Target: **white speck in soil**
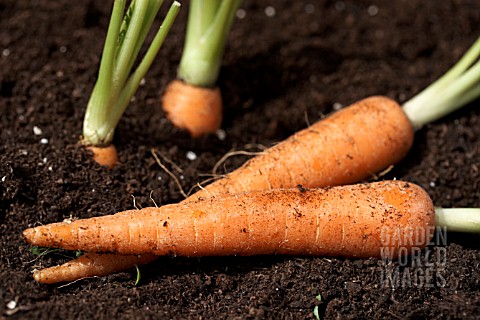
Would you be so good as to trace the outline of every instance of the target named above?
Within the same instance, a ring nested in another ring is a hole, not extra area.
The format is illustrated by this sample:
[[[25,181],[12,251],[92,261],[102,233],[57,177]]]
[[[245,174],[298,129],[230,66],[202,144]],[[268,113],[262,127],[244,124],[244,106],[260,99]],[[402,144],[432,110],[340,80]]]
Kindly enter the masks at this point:
[[[216,131],[217,138],[222,141],[224,141],[226,137],[226,132],[222,129],[220,129]]]
[[[267,6],[264,11],[266,16],[269,17],[274,17],[276,13],[276,9],[275,8],[271,6]]]
[[[186,154],[187,159],[191,160],[192,161],[196,159],[197,159],[197,155],[192,151],[188,151]]]
[[[140,86],[144,86],[146,82],[145,78],[142,78],[140,82]]]
[[[332,105],[334,106],[332,106],[335,111],[341,110],[340,109],[344,106],[340,103],[337,102]]]
[[[246,17],[246,11],[243,9],[238,9],[236,13],[236,17],[239,19],[242,19]]]
[[[6,305],[7,309],[12,310],[16,308],[17,304],[17,302],[13,300],[9,301]]]
[[[6,178],[6,176],[3,176],[1,180],[3,182],[5,182]]]
[[[183,180],[185,178],[183,177],[185,176],[181,175],[179,176],[180,180]]]
[[[48,144],[49,142],[50,141],[46,138],[42,138],[40,141],[41,144]]]
[[[45,156],[42,160],[43,164],[46,164],[48,160]]]
[[[344,2],[343,1],[339,1],[335,3],[335,9],[338,11],[342,11],[344,10],[346,6]]]
[[[49,171],[53,171],[53,167],[51,166],[49,166],[48,169]]]
[[[309,3],[305,5],[304,8],[305,12],[308,13],[313,13],[315,10],[315,6],[313,4]]]
[[[372,16],[373,16],[377,15],[379,11],[378,7],[374,5],[370,5],[367,10],[369,15]]]
[[[9,49],[5,49],[3,50],[2,51],[2,56],[6,57],[10,55],[10,51]]]
[[[39,127],[35,126],[33,128],[33,133],[36,135],[41,135],[43,132]]]
[[[157,180],[161,181],[162,179],[162,177],[160,176],[158,176]]]
[[[429,186],[430,184],[430,187],[434,188],[436,185],[434,181],[430,181]]]
[[[65,46],[61,46],[59,49],[60,52],[62,53],[66,53],[67,52],[67,48]]]

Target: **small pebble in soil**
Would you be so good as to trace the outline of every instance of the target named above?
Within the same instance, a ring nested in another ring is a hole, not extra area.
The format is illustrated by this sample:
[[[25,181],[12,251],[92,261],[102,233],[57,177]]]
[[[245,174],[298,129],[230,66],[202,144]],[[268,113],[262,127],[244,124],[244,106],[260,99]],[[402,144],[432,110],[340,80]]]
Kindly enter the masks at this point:
[[[377,15],[379,11],[378,7],[374,5],[370,5],[367,10],[369,15],[372,16],[373,16]]]
[[[45,156],[42,160],[43,164],[46,164],[48,160]]]
[[[146,82],[145,78],[142,78],[140,82],[140,86],[144,86]]]
[[[239,19],[242,19],[246,17],[246,11],[243,9],[238,9],[236,13],[236,17]]]
[[[33,133],[36,135],[41,135],[43,132],[39,127],[35,126],[33,128]]]
[[[49,142],[49,140],[45,138],[42,138],[40,141],[41,144],[48,144]]]
[[[346,6],[344,2],[343,1],[339,1],[335,3],[335,9],[338,11],[342,11],[344,10]]]
[[[436,185],[434,181],[430,181],[429,186],[430,184],[430,187],[434,188]]]
[[[15,309],[17,305],[16,301],[12,300],[10,301],[6,304],[7,309],[11,310]]]
[[[10,55],[10,50],[8,49],[4,49],[2,52],[2,56],[6,57]]]
[[[224,141],[226,137],[226,132],[222,129],[220,129],[216,131],[217,138],[221,141]]]
[[[335,111],[339,110],[344,106],[340,103],[336,102],[337,103],[334,103],[332,107]]]
[[[60,52],[62,53],[66,53],[67,51],[67,47],[65,46],[61,46],[59,49]]]
[[[191,160],[192,161],[196,159],[197,159],[197,155],[192,151],[188,151],[186,154],[187,159]]]
[[[275,8],[271,6],[267,6],[264,11],[266,16],[269,17],[274,17],[276,13],[276,9]]]
[[[315,10],[315,6],[313,4],[309,3],[305,5],[304,8],[305,12],[308,13],[313,13]]]

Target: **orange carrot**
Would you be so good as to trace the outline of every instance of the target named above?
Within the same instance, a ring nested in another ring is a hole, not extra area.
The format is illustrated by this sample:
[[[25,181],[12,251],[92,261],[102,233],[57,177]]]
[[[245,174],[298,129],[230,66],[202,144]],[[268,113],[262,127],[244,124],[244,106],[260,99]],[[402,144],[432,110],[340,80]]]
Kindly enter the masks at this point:
[[[357,102],[302,130],[287,139],[248,161],[242,166],[229,174],[223,179],[218,180],[189,197],[194,199],[213,196],[227,193],[234,194],[247,191],[281,188],[289,188],[299,185],[308,188],[350,184],[369,178],[389,166],[398,162],[407,154],[413,143],[414,132],[407,118],[399,105],[388,97],[374,96]]]
[[[102,166],[105,166],[111,169],[112,168],[118,163],[118,155],[116,147],[112,144],[106,147],[92,146],[86,146],[85,148],[93,153],[93,160]]]
[[[222,100],[219,88],[210,88],[190,85],[180,80],[174,80],[168,85],[162,98],[162,105],[167,117],[176,127],[186,129],[189,131],[192,137],[197,137],[209,133],[215,133],[220,127],[222,119]]]
[[[47,284],[58,283],[60,278],[63,281],[73,281],[82,278],[94,276],[103,276],[129,269],[134,265],[139,265],[146,264],[155,260],[158,257],[150,255],[112,255],[104,254],[86,253],[80,257],[63,265],[49,268],[42,270],[35,270],[33,276],[36,281]],[[97,270],[93,275],[88,272],[93,269]],[[123,265],[127,267],[124,268],[120,267]],[[117,263],[110,263],[114,261]]]
[[[193,256],[255,255],[270,254],[319,255],[356,257],[380,257],[382,247],[389,247],[394,254],[399,248],[423,247],[429,242],[435,221],[432,201],[423,189],[413,184],[400,181],[379,182],[319,189],[280,189],[216,197],[155,208],[147,208],[140,210],[131,210],[108,216],[79,220],[69,223],[55,223],[25,230],[23,234],[27,242],[33,245],[55,247],[93,252],[110,252],[124,254],[139,254],[148,253],[156,255]],[[413,239],[419,233],[424,240],[421,244],[410,241],[390,241],[400,234],[403,239]]]

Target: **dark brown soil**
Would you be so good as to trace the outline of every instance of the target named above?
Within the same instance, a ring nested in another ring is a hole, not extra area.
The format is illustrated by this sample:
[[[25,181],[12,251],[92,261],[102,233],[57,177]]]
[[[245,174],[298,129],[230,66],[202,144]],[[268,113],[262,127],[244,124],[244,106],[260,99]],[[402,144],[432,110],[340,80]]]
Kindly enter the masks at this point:
[[[234,24],[219,83],[225,99],[224,141],[215,136],[193,140],[167,123],[160,107],[160,95],[167,82],[174,78],[182,46],[186,7],[181,14],[146,79],[118,127],[115,142],[119,149],[121,165],[112,170],[97,167],[78,143],[86,104],[96,76],[111,4],[100,1],[0,0],[0,264],[0,318],[39,319],[142,319],[172,318],[251,319],[274,318],[289,319],[314,318],[313,312],[316,305],[321,319],[446,318],[478,318],[480,314],[480,236],[448,233],[448,244],[433,252],[447,252],[435,280],[413,278],[392,287],[381,281],[386,264],[376,259],[362,260],[278,256],[188,259],[184,258],[163,258],[149,266],[141,267],[141,283],[135,287],[135,271],[79,281],[63,287],[40,285],[32,280],[32,268],[57,264],[67,259],[58,253],[37,258],[21,238],[22,230],[35,224],[60,221],[71,216],[78,218],[109,214],[133,207],[133,196],[138,207],[153,206],[150,196],[159,204],[178,202],[182,197],[175,183],[156,163],[150,151],[153,147],[164,153],[183,169],[181,184],[187,190],[210,173],[214,164],[230,149],[244,150],[253,144],[270,146],[332,111],[335,104],[346,105],[369,95],[383,94],[404,102],[448,69],[480,34],[480,2],[474,0],[266,1],[245,1],[245,17]],[[437,205],[449,207],[480,206],[480,100],[416,133],[415,147],[406,158],[384,177],[404,179],[424,186]],[[221,170],[230,171],[245,161],[246,155],[229,158]],[[414,269],[409,264],[400,268],[403,277]],[[275,15],[269,18],[264,11],[269,6],[275,8]],[[187,160],[187,151],[196,152],[196,160]],[[34,134],[34,126],[42,131]]]

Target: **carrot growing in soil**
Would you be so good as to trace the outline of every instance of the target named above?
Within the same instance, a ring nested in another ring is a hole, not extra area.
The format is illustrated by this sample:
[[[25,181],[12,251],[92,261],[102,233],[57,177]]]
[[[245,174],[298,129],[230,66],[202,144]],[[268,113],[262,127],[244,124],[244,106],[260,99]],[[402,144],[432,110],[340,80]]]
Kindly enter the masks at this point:
[[[457,64],[446,75],[405,104],[404,110],[393,100],[383,97],[373,97],[365,99],[343,109],[303,130],[246,162],[243,166],[192,195],[186,201],[217,196],[227,193],[236,194],[248,191],[267,190],[274,188],[291,188],[300,184],[307,188],[348,184],[368,178],[403,159],[413,143],[414,127],[418,129],[429,121],[434,121],[473,100],[480,94],[478,83],[480,76],[480,63],[472,64],[477,60],[480,53],[480,38]],[[129,260],[122,256],[117,265],[114,255],[110,261],[119,271],[128,269],[138,262],[138,257],[130,256]],[[87,272],[77,274],[77,278],[105,274],[95,269],[93,262]],[[418,97],[425,97],[427,92],[431,99],[423,105]],[[62,280],[59,275],[58,281],[74,280],[73,277]],[[445,103],[442,98],[444,94],[449,102]],[[458,101],[451,97],[459,97]]]
[[[198,256],[252,255],[275,254],[344,256],[361,258],[380,257],[383,248],[388,247],[391,253],[396,254],[399,248],[424,247],[429,243],[434,231],[435,221],[435,210],[428,194],[421,188],[413,184],[397,180],[319,189],[279,189],[216,197],[153,208],[127,211],[108,216],[79,220],[69,223],[55,223],[25,230],[23,234],[27,242],[34,245],[102,253],[110,252],[130,255],[148,253],[160,256],[168,255],[193,257]],[[420,242],[406,241],[391,241],[400,235],[402,239],[424,239]],[[479,233],[480,214],[476,213],[477,225],[473,229]],[[457,214],[457,226],[463,216]],[[448,226],[448,219],[442,218],[443,224]]]
[[[116,149],[112,142],[115,129],[131,99],[151,65],[179,11],[181,5],[175,1],[171,6],[162,25],[158,31],[148,50],[137,68],[132,72],[132,68],[150,28],[161,5],[164,0],[131,1],[124,17],[123,16],[126,4],[126,0],[115,0],[106,38],[99,70],[98,78],[88,103],[83,124],[83,134],[82,143],[93,152],[95,161],[101,165],[112,167],[117,163],[118,157]]]
[[[216,132],[220,127],[222,119],[222,99],[220,91],[216,85],[226,40],[233,22],[235,14],[242,1],[238,0],[192,0],[190,4],[185,43],[178,71],[178,78],[168,85],[162,99],[162,105],[168,119],[177,127],[187,129],[193,137],[198,137],[204,134]]]

